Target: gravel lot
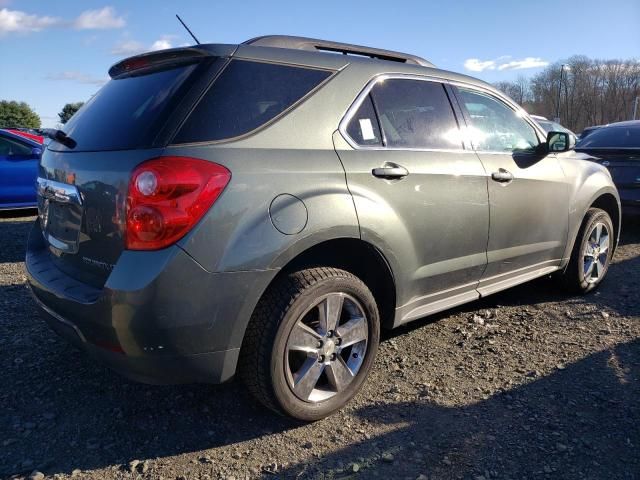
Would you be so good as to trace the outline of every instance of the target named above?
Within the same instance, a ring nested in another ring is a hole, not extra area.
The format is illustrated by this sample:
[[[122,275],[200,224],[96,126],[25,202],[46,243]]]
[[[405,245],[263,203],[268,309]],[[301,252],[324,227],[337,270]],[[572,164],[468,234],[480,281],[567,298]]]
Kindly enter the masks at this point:
[[[5,217],[0,220],[0,477],[46,477],[199,479],[292,478],[497,479],[550,478],[631,479],[640,477],[640,220],[627,220],[615,262],[599,291],[583,298],[559,294],[549,280],[540,280],[385,334],[372,375],[361,394],[344,411],[316,424],[302,425],[271,414],[249,398],[240,385],[159,387],[132,383],[102,367],[55,336],[38,317],[24,282],[23,248],[32,217]]]

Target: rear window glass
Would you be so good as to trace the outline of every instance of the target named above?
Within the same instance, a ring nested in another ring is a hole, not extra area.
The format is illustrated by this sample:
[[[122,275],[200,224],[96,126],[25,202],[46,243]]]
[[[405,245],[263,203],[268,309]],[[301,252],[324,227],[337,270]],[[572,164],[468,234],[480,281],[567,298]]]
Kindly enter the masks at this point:
[[[73,151],[112,150],[139,148],[150,146],[159,127],[166,119],[166,114],[179,99],[183,87],[196,66],[196,64],[135,76],[130,76],[111,80],[70,119],[64,130],[77,144]],[[55,149],[65,149],[54,141],[49,147]]]
[[[585,138],[581,139],[576,146],[576,148],[640,148],[640,125],[632,125],[628,126],[623,126],[605,127],[594,130]]]
[[[221,140],[236,137],[250,132],[265,124],[289,108],[317,86],[330,75],[330,71],[300,67],[241,60],[232,60],[216,80],[189,117],[174,139],[173,143],[186,143]]]

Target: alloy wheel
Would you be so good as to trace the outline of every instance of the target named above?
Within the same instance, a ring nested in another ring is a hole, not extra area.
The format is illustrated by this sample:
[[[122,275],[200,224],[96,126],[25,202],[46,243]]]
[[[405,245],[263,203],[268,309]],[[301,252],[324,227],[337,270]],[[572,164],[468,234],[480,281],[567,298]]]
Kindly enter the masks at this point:
[[[360,303],[353,297],[344,293],[335,292],[324,296],[319,299],[297,319],[289,335],[286,346],[284,363],[289,387],[298,398],[304,401],[313,403],[326,400],[345,390],[355,379],[366,355],[369,332],[368,320]]]
[[[603,223],[596,223],[589,234],[583,253],[583,271],[585,280],[589,283],[594,283],[600,280],[604,274],[608,260],[610,237],[607,226]]]

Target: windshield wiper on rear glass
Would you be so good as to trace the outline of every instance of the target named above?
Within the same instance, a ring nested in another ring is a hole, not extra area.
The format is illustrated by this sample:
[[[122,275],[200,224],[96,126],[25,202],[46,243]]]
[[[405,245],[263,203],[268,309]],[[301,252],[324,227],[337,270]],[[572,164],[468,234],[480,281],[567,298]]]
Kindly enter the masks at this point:
[[[77,142],[70,137],[65,134],[62,130],[46,128],[38,130],[42,135],[59,143],[71,149],[76,148]]]

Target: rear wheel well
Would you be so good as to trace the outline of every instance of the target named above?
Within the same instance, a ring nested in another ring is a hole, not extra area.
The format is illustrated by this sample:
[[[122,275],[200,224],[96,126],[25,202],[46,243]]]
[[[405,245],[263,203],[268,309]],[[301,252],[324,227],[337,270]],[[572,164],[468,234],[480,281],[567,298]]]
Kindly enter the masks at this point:
[[[617,201],[615,197],[612,194],[606,193],[596,199],[589,208],[598,208],[603,210],[607,212],[611,218],[614,228],[615,233],[614,238],[614,247],[617,246],[618,234],[620,226],[620,214]]]
[[[322,266],[339,268],[347,271],[355,275],[365,283],[374,296],[379,310],[382,327],[391,328],[394,319],[396,302],[396,293],[395,282],[390,268],[384,256],[372,245],[359,239],[342,238],[326,241],[312,247],[301,253],[289,262],[275,278],[274,282],[282,275],[305,268]]]

